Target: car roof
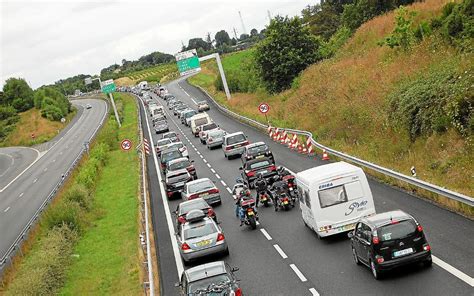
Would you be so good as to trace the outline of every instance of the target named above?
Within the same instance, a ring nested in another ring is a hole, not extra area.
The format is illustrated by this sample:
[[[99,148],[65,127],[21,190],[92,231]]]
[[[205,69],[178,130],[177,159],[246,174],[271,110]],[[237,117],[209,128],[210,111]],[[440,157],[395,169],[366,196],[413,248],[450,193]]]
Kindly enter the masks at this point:
[[[174,134],[178,134],[176,132],[172,131],[171,132],[167,132],[163,134],[163,137],[167,135]]]
[[[204,203],[208,205],[210,207],[204,199],[199,197],[200,198],[197,198],[181,202],[179,205],[179,207],[186,205],[195,204]]]
[[[204,181],[209,181],[213,183],[214,184],[209,178],[201,178],[194,180],[190,182],[185,183],[188,185],[192,185],[200,183]]]
[[[178,148],[168,148],[164,150],[163,149],[162,154],[167,154],[165,153],[170,152],[175,151],[180,152]]]
[[[404,220],[415,219],[410,215],[401,210],[393,210],[395,211],[386,212],[377,214],[364,219],[367,222],[373,226],[378,227],[383,226],[388,224],[393,220],[400,221]]]
[[[217,262],[213,262],[204,264],[190,268],[185,271],[184,272],[188,280],[188,282],[193,282],[201,280],[205,278],[211,277],[222,274],[227,274],[225,264],[223,261],[215,261]]]
[[[171,171],[167,171],[166,176],[168,178],[178,175],[185,173],[188,173],[189,176],[189,173],[186,168],[184,168],[182,169]]]
[[[266,144],[266,143],[262,141],[258,142],[252,143],[246,146],[246,149],[248,149],[259,146],[264,145],[269,146],[267,145]]]
[[[261,162],[264,161],[268,161],[271,165],[272,163],[268,157],[263,157],[261,158],[253,159],[246,161],[246,163],[244,164],[249,165],[255,163]]]
[[[227,138],[234,136],[240,135],[244,135],[245,134],[241,131],[240,131],[238,132],[237,132],[229,134],[228,134],[224,137]]]
[[[184,161],[188,161],[190,160],[186,157],[182,157],[180,158],[174,159],[168,162],[169,165],[180,162]]]

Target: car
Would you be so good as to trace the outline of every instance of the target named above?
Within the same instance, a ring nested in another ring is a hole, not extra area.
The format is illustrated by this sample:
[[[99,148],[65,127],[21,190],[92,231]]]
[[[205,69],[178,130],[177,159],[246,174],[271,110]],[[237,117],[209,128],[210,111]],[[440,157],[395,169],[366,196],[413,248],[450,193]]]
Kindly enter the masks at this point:
[[[208,149],[211,149],[217,147],[221,147],[225,136],[227,133],[223,130],[219,129],[215,129],[208,132],[206,140],[206,142],[205,142]]]
[[[156,122],[154,125],[155,133],[158,134],[165,133],[169,132],[169,126],[166,120],[161,120],[163,121]]]
[[[87,104],[86,107],[86,109],[91,109],[92,107],[92,105],[91,104]]]
[[[190,110],[183,112],[181,118],[181,122],[187,126],[189,125],[188,120],[189,119],[193,116],[199,113],[195,110],[191,109]]]
[[[179,111],[177,115],[178,118],[181,119],[184,113],[189,112],[187,111],[192,111],[192,109],[188,107],[187,107],[184,109]],[[182,119],[181,122],[182,123],[183,123]]]
[[[201,112],[205,111],[210,110],[210,108],[207,102],[205,101],[199,101],[201,102],[197,102],[198,111]]]
[[[181,157],[183,158],[179,158],[169,161],[167,168],[167,171],[172,171],[179,170],[184,168],[185,169],[189,172],[193,179],[193,180],[197,180],[197,175],[196,170],[193,164],[194,161],[189,160],[187,157]]]
[[[152,119],[152,125],[155,126],[157,122],[167,121],[166,120],[166,116],[161,114],[157,115],[155,115]]]
[[[222,147],[226,158],[230,158],[232,156],[240,156],[244,151],[244,146],[248,145],[250,143],[249,142],[243,132],[238,132],[230,134],[229,134],[224,137]]]
[[[221,199],[219,190],[211,180],[207,178],[201,178],[190,182],[186,184],[182,193],[182,200],[189,200],[200,197],[205,199],[210,205],[215,204],[221,204]]]
[[[162,151],[160,157],[160,164],[162,169],[165,169],[166,167],[168,162],[174,159],[182,158],[183,156],[181,152],[177,148],[173,148],[171,149],[167,149]]]
[[[181,105],[175,105],[175,107],[173,109],[173,114],[179,117],[179,113],[184,110],[189,108],[184,104],[179,104]]]
[[[272,160],[273,163],[275,163],[274,157],[272,152],[268,146],[268,145],[263,142],[255,142],[257,143],[253,143],[246,146],[245,147],[244,151],[241,157],[243,163],[244,163],[249,160],[266,157]]]
[[[185,169],[180,169],[182,170],[169,171],[165,176],[166,193],[168,198],[170,199],[175,195],[177,195],[181,193],[186,183],[192,180],[192,178],[188,171]]]
[[[161,151],[165,150],[165,149],[168,145],[172,143],[171,140],[172,139],[166,138],[164,139],[162,139],[158,140],[155,146],[156,146],[156,151],[158,155],[158,158],[161,154]]]
[[[242,178],[247,186],[247,187],[252,188],[254,187],[254,182],[258,175],[262,175],[266,179],[273,177],[277,174],[277,168],[270,159],[265,157],[265,158],[256,159],[247,161],[243,166],[239,168],[241,170],[241,174]]]
[[[184,104],[180,101],[176,100],[171,100],[168,104],[169,111],[170,110],[174,110],[172,109],[176,106],[174,105],[179,105]]]
[[[238,281],[234,274],[239,268],[230,268],[230,266],[223,261],[216,261],[214,262],[208,263],[196,266],[183,271],[180,282],[175,285],[180,288],[180,295],[209,295],[213,292],[209,290],[219,287],[218,291],[222,291],[221,295],[229,295],[242,296],[242,290],[239,286]]]
[[[189,154],[186,146],[181,142],[173,142],[167,146],[169,147],[167,148],[178,148],[184,157],[189,157]]]
[[[176,142],[172,140],[175,139],[179,140],[178,134],[175,132],[167,132],[162,135],[162,139],[166,138],[170,138],[173,142]]]
[[[204,144],[206,143],[207,135],[208,132],[217,129],[219,129],[219,127],[216,123],[212,122],[201,126],[200,125],[199,133],[199,137],[202,144]]]
[[[175,96],[171,94],[165,94],[163,97],[164,100],[170,100],[175,99]]]
[[[216,254],[222,254],[226,256],[229,254],[229,251],[226,239],[222,230],[218,224],[211,218],[201,211],[201,210],[190,210],[186,215],[186,222],[181,225],[181,228],[177,235],[177,240],[179,248],[179,251],[185,265],[188,265],[192,260]]]
[[[396,210],[367,217],[360,220],[353,231],[348,233],[351,240],[351,246],[353,258],[356,264],[363,264],[370,268],[375,279],[380,279],[383,275],[385,271],[404,265],[421,262],[428,267],[432,265],[431,247],[427,241],[424,233],[424,229],[416,219],[410,215],[400,210]]]
[[[178,232],[180,229],[180,225],[186,223],[186,215],[189,211],[194,210],[200,210],[210,218],[214,219],[217,223],[217,217],[215,212],[211,206],[202,198],[198,198],[187,201],[181,202],[174,213],[176,216],[177,228]]]

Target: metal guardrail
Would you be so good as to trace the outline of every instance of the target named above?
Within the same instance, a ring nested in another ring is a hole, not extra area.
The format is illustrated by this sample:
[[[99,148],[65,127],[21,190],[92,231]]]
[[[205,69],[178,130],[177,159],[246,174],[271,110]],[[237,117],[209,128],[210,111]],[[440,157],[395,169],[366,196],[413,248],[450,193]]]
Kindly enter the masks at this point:
[[[383,167],[338,151],[325,146],[315,141],[311,132],[299,130],[277,127],[281,130],[284,130],[290,133],[309,137],[312,144],[321,149],[325,149],[328,153],[345,160],[375,171],[383,174],[426,190],[428,191],[465,204],[470,206],[474,206],[474,198],[468,196],[418,179]],[[257,121],[238,114],[222,106],[205,90],[199,86],[198,87],[212,102],[220,111],[233,117],[249,125],[267,131],[268,126]]]
[[[51,202],[62,185],[67,179],[79,162],[84,154],[87,153],[88,149],[84,147],[79,153],[76,157],[73,162],[66,170],[66,172],[62,175],[61,180],[57,183],[30,220],[28,222],[14,242],[7,251],[0,261],[0,276],[7,266],[8,260],[11,266],[13,258],[17,251],[21,251],[21,245],[28,236],[29,232],[39,218],[42,212],[46,209],[50,202]],[[107,117],[108,111],[108,105],[106,101],[106,111],[101,121],[89,139],[89,142],[93,140],[96,136],[98,131],[104,122]]]

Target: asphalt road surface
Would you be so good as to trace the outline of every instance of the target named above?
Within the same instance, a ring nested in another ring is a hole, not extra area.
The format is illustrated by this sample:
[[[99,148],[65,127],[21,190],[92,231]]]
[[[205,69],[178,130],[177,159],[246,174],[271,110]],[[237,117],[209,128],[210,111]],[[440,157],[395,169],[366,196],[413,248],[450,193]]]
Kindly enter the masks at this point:
[[[218,257],[206,259],[210,261],[222,259],[240,269],[237,273],[244,295],[473,295],[474,253],[474,222],[400,190],[369,179],[377,212],[401,209],[413,215],[423,226],[434,256],[433,267],[408,266],[390,272],[383,280],[376,281],[368,268],[356,265],[352,259],[349,240],[345,234],[319,240],[313,231],[304,226],[298,205],[289,212],[274,212],[273,207],[265,208],[259,206],[260,222],[259,229],[252,231],[247,226],[239,227],[239,222],[234,213],[234,202],[229,192],[239,175],[240,159],[227,160],[221,149],[209,150],[192,135],[189,128],[181,124],[176,117],[169,113],[168,120],[171,131],[177,131],[186,146],[197,170],[198,177],[207,177],[214,181],[220,191],[223,203],[215,209],[229,245],[230,255],[224,258]],[[170,212],[175,210],[180,200],[168,200],[161,192],[153,155],[148,160],[148,168],[153,217],[159,262],[162,292],[166,295],[175,295],[178,290],[174,286],[183,267],[173,239],[173,226],[168,225]],[[298,154],[272,141],[264,134],[221,113],[211,104],[210,116],[220,127],[228,132],[244,131],[251,142],[264,141],[271,147],[277,163],[297,172],[326,163],[317,159]],[[202,92],[180,79],[167,85],[169,92],[190,106],[196,107],[195,102],[208,99]],[[143,120],[144,134],[148,137],[148,129],[152,125]],[[160,137],[151,132],[153,144]],[[161,104],[167,105],[158,96],[151,94]],[[150,119],[148,114],[142,118]]]
[[[26,225],[36,212],[69,167],[84,147],[84,142],[89,141],[94,132],[98,129],[100,123],[106,114],[106,105],[105,101],[94,99],[84,99],[75,101],[72,103],[80,109],[75,119],[65,131],[61,133],[52,141],[52,145],[37,158],[37,152],[32,155],[26,154],[27,149],[10,147],[0,151],[8,156],[0,158],[1,167],[7,166],[4,176],[1,177],[0,187],[0,258],[2,258]],[[17,162],[12,169],[8,162],[10,156]],[[91,104],[93,109],[84,109],[85,104]]]
[[[0,189],[4,187],[23,171],[29,167],[40,155],[39,151],[33,148],[25,147],[9,147],[5,148],[0,148]]]

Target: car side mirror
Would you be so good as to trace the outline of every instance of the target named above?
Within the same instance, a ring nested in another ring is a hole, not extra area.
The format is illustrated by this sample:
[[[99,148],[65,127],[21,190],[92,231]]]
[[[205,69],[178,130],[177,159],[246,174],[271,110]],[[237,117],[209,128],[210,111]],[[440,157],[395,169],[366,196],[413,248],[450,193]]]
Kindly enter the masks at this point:
[[[192,163],[194,163],[194,160],[189,161]]]
[[[352,231],[347,233],[348,238],[351,238],[349,239],[353,238],[354,234]]]
[[[176,282],[174,285],[174,287],[178,287],[177,288],[182,286],[183,285],[179,282]]]
[[[230,270],[233,272],[239,271],[239,268],[238,267],[234,267]]]
[[[241,167],[239,167],[239,170],[243,170],[243,168]]]

